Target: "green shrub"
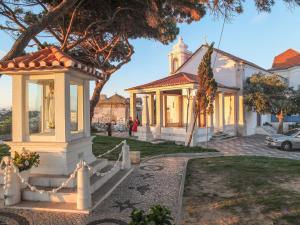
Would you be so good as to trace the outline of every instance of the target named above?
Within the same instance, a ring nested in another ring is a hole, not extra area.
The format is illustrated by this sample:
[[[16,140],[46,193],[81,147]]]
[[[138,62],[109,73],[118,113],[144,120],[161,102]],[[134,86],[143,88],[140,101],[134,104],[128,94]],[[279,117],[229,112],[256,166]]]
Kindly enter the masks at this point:
[[[128,225],[173,225],[172,221],[174,220],[171,216],[171,211],[165,207],[160,205],[156,205],[151,207],[147,215],[144,210],[134,209],[131,214],[131,221]]]
[[[39,164],[40,160],[39,161],[40,155],[35,152],[24,151],[20,154],[17,152],[14,153],[13,161],[15,165],[16,166],[18,167],[20,172],[22,171],[31,169],[34,165],[36,168]]]

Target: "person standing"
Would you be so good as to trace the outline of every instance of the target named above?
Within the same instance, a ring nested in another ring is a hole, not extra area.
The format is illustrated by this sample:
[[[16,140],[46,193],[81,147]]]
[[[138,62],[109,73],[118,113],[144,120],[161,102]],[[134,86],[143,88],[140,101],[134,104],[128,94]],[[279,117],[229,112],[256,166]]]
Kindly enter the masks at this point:
[[[139,123],[138,119],[136,118],[133,124],[132,130],[133,134],[135,132],[137,132],[137,130]]]
[[[112,125],[110,121],[108,124],[107,122],[107,134],[108,136],[112,136]]]
[[[133,117],[130,117],[127,125],[129,130],[129,136],[132,136],[132,132],[133,124],[134,124],[132,118]]]

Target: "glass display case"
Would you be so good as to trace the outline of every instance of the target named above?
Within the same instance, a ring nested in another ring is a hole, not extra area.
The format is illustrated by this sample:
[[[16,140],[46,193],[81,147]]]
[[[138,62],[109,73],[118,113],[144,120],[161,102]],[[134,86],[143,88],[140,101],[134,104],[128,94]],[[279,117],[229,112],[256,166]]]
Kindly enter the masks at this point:
[[[27,83],[27,101],[28,123],[29,135],[38,134],[43,135],[41,134],[50,135],[55,135],[55,99],[54,80],[28,80]]]

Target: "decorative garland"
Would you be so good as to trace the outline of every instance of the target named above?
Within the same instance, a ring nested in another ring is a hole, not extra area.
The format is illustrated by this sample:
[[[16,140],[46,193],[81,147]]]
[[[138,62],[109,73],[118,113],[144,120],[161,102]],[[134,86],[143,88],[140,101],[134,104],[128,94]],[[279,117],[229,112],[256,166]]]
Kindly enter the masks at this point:
[[[70,175],[66,181],[62,182],[60,186],[51,190],[46,190],[38,189],[37,187],[30,184],[23,178],[19,171],[17,171],[17,167],[15,165],[11,164],[5,166],[4,171],[4,193],[7,191],[8,187],[7,188],[8,178],[8,169],[9,167],[13,167],[14,171],[17,175],[21,181],[21,183],[25,184],[32,191],[42,194],[46,193],[51,194],[57,193],[60,190],[68,185],[71,181],[71,180],[75,178],[78,171],[78,170],[84,166],[87,166],[88,169],[92,175],[95,174],[98,176],[104,176],[111,173],[116,169],[120,162],[120,160],[123,154],[122,150],[119,154],[117,161],[115,162],[113,166],[110,170],[103,173],[100,172],[94,169],[86,162],[82,160],[78,163],[77,164],[75,169],[71,175],[70,173]],[[100,158],[106,155],[119,148],[121,145],[126,144],[126,140],[124,140],[112,149],[102,154],[95,157]],[[0,164],[1,165],[2,165],[4,161],[3,158]]]

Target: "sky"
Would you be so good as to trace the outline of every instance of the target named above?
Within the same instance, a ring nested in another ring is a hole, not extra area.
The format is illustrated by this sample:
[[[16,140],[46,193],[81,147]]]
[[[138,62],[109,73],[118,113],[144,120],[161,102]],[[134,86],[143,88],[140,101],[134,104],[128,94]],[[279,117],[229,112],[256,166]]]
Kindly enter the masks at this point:
[[[235,16],[231,21],[226,23],[220,45],[221,49],[239,57],[259,65],[267,69],[271,68],[273,57],[290,48],[300,51],[300,31],[299,27],[300,11],[300,7],[292,9],[280,1],[276,1],[271,13],[258,13],[254,6],[253,1],[248,1],[245,5],[243,14]],[[177,40],[172,43],[165,45],[153,40],[138,39],[130,42],[134,45],[135,52],[131,61],[114,74],[101,92],[109,96],[115,93],[128,96],[124,89],[152,81],[168,75],[168,54]],[[213,41],[217,44],[219,40],[223,21],[222,19],[217,19],[208,14],[202,20],[191,24],[184,24],[180,25],[180,35],[188,46],[190,51],[194,51],[204,43]],[[7,76],[3,76],[0,80],[0,107],[11,107],[11,79]],[[0,31],[0,57],[7,52],[13,43],[10,37],[5,33]],[[93,82],[91,85],[91,93],[93,88]]]

